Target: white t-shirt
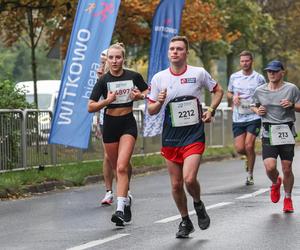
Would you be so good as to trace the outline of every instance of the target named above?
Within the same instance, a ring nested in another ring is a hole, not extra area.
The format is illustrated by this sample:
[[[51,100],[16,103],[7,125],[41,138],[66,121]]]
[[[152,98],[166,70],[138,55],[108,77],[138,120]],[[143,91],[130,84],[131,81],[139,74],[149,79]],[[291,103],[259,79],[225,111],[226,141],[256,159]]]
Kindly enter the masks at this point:
[[[242,69],[230,76],[229,84],[228,87],[228,91],[233,93],[233,95],[238,95],[240,98],[241,105],[237,106],[234,105],[233,110],[233,122],[247,122],[255,120],[260,119],[260,116],[256,115],[255,113],[251,111],[250,106],[253,102],[252,98],[256,88],[266,82],[263,76],[255,71],[253,71],[251,75],[243,75]]]
[[[196,97],[201,104],[202,92],[202,88],[205,87],[211,92],[215,86],[216,82],[211,76],[204,68],[187,65],[187,68],[185,72],[179,75],[176,75],[171,72],[169,68],[165,70],[161,71],[154,75],[151,81],[151,90],[148,96],[149,99],[153,101],[157,101],[157,98],[160,91],[167,89],[167,95],[166,99],[164,103],[165,105],[173,99],[177,97],[184,96],[192,96]]]
[[[152,101],[157,101],[157,98],[160,91],[167,89],[167,94],[166,99],[161,109],[162,113],[166,111],[166,107],[171,100],[185,96],[191,96],[198,99],[198,103],[202,103],[202,88],[205,87],[211,92],[212,92],[217,83],[204,68],[191,66],[187,65],[186,71],[179,75],[172,73],[169,68],[154,75],[151,82],[151,89],[148,98]],[[188,126],[174,127],[170,125],[168,113],[167,111],[165,116],[164,114],[164,123],[162,137],[162,146],[171,146],[175,147],[180,146],[185,146],[195,142],[205,142],[204,133],[204,124],[200,123]]]

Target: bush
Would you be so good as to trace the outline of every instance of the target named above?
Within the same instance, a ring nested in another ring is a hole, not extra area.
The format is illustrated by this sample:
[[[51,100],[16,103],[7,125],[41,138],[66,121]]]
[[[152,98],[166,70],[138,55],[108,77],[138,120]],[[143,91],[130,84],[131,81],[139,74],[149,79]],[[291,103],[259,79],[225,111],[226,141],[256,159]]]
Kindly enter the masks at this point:
[[[1,95],[0,102],[0,109],[12,109],[29,108],[33,108],[30,104],[26,102],[25,95],[24,91],[15,89],[14,84],[9,80],[4,80],[0,81],[0,97]]]

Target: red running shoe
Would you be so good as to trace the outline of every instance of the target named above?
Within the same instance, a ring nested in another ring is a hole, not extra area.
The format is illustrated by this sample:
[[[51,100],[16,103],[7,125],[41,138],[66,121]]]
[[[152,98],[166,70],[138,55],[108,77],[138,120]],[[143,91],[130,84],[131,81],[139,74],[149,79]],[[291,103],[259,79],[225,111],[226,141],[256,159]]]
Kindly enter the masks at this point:
[[[282,181],[281,177],[279,176],[278,175],[277,182],[276,184],[272,184],[270,192],[270,196],[271,200],[273,203],[277,203],[280,199],[280,188]]]
[[[284,198],[284,204],[283,211],[286,213],[293,213],[294,211],[292,200],[291,198]]]

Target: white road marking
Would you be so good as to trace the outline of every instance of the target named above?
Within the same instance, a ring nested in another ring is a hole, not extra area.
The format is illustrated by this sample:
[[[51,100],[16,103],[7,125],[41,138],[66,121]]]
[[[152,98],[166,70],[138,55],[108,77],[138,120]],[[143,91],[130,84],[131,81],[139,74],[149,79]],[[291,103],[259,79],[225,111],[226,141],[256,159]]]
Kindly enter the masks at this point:
[[[158,221],[153,222],[155,223],[166,223],[180,219],[181,217],[180,215],[176,215],[176,216],[169,217]],[[207,206],[206,209],[207,210],[220,207],[233,204],[233,202],[221,202],[223,203],[218,203],[213,205]],[[189,211],[189,215],[191,215],[195,214],[195,213],[194,209],[193,211]]]
[[[82,250],[94,247],[108,242],[111,241],[124,237],[129,235],[131,234],[118,234],[102,239],[89,242],[82,245],[77,246],[70,248],[66,249],[69,250]]]
[[[206,207],[206,211],[207,210],[220,207],[230,205],[234,203],[235,202],[223,202],[219,203],[212,205]]]
[[[82,250],[94,247],[105,243],[111,241],[130,235],[131,234],[118,234],[102,239],[89,242],[82,245],[77,246],[70,248],[66,249],[69,250]],[[258,195],[262,194],[270,190],[267,188],[265,189],[260,189],[254,193],[246,194],[236,198],[234,199],[244,199],[254,197]],[[182,217],[179,215],[175,215],[177,216],[173,216],[160,220],[153,222],[155,223],[166,223],[180,219]],[[235,202],[223,202],[215,204],[206,207],[206,210],[208,210],[225,206],[233,204]],[[196,213],[193,209],[192,211],[189,211],[189,215],[193,215]]]
[[[234,199],[244,199],[254,197],[258,195],[262,194],[270,190],[271,189],[268,188],[264,189],[260,189],[257,191],[253,193],[247,194],[244,195],[236,198]]]

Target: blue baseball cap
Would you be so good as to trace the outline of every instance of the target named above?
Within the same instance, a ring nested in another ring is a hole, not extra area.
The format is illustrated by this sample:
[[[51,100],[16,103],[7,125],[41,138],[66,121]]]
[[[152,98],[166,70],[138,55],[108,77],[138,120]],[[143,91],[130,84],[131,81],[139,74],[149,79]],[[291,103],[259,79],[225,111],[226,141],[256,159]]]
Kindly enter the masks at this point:
[[[284,70],[283,64],[279,61],[278,60],[274,60],[270,62],[269,62],[267,66],[264,70],[268,70],[275,71]]]

